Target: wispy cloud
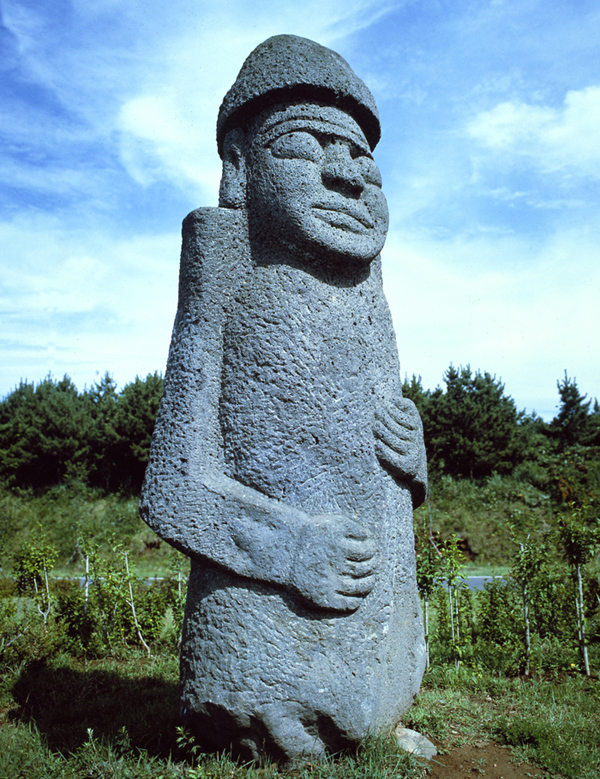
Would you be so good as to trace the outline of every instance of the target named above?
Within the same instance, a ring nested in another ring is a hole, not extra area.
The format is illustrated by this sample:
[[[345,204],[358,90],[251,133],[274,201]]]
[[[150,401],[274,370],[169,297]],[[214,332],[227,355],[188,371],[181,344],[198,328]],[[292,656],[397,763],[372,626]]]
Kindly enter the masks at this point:
[[[502,155],[513,165],[515,158],[525,158],[546,173],[566,172],[582,176],[600,177],[600,86],[593,85],[581,90],[572,90],[567,92],[562,106],[558,108],[543,105],[509,102],[503,102],[492,109],[481,113],[469,124],[467,131],[472,138],[493,152]]]
[[[302,3],[174,0],[167,5],[156,0],[3,0],[0,21],[0,307],[0,395],[22,378],[40,379],[48,372],[69,373],[80,387],[109,369],[120,383],[164,366],[175,307],[180,220],[192,207],[216,204],[220,166],[216,151],[215,124],[219,103],[252,48],[270,35],[288,32],[312,38],[341,52],[373,89],[382,113],[385,134],[377,151],[393,221],[385,253],[386,287],[397,326],[403,370],[422,374],[426,385],[434,387],[451,361],[501,374],[520,405],[553,414],[556,381],[566,367],[585,392],[600,396],[600,370],[591,335],[597,331],[600,179],[600,75],[598,68],[600,13],[593,8],[551,0],[438,4],[410,0],[308,0]]]
[[[513,236],[468,237],[458,235],[451,241],[423,240],[398,232],[393,235],[384,252],[384,278],[398,337],[403,372],[422,375],[425,386],[434,387],[441,383],[443,370],[453,362],[496,373],[506,382],[509,392],[519,399],[520,404],[547,416],[553,416],[557,399],[555,383],[567,369],[576,375],[581,387],[598,395],[597,334],[600,330],[600,308],[597,304],[600,287],[600,266],[597,261],[600,244],[600,233],[596,229],[585,232],[566,230],[549,237],[543,245],[533,248],[527,240]]]
[[[0,243],[14,262],[0,266],[0,309],[2,313],[2,348],[8,352],[2,368],[13,384],[22,379],[37,380],[50,371],[57,375],[69,374],[79,386],[91,383],[95,375],[110,370],[122,384],[136,375],[164,369],[176,302],[179,234],[145,236],[140,234],[127,238],[116,238],[105,231],[38,215],[24,217],[0,224]]]
[[[197,19],[178,41],[176,50],[167,60],[162,74],[147,80],[139,94],[122,104],[119,118],[121,160],[133,178],[144,185],[163,177],[183,188],[190,187],[203,202],[215,203],[220,175],[220,167],[214,144],[216,117],[221,100],[233,82],[245,58],[256,45],[271,35],[288,32],[315,39],[327,45],[356,32],[388,12],[393,3],[331,0],[309,0],[303,4],[301,15],[296,8],[269,3],[257,8],[228,3],[210,11],[209,19]]]

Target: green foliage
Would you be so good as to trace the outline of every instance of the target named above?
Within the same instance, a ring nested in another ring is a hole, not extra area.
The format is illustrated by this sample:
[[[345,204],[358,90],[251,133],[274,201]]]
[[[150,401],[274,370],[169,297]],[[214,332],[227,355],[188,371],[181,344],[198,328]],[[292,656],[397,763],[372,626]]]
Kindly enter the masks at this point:
[[[105,648],[113,654],[120,645],[126,645],[134,639],[135,627],[126,591],[130,578],[129,571],[125,569],[119,555],[121,549],[119,544],[113,544],[111,556],[101,556],[97,547],[93,543],[84,548],[85,555],[89,557],[91,578],[90,599],[97,614],[101,635]]]
[[[560,451],[564,450],[577,444],[587,445],[594,436],[595,421],[590,414],[591,401],[584,402],[587,395],[581,395],[575,379],[569,379],[566,370],[562,381],[556,381],[560,399],[559,411],[549,427],[549,433],[557,439]]]
[[[64,650],[76,656],[89,651],[98,653],[101,649],[98,633],[98,615],[93,603],[86,599],[86,592],[77,581],[63,580],[56,583],[54,591],[56,601],[55,612],[55,617],[58,623],[64,627],[63,642]]]
[[[118,393],[114,382],[108,374],[89,390],[79,393],[67,375],[60,382],[49,376],[37,385],[22,382],[16,389],[0,402],[0,479],[13,488],[40,490],[60,484],[67,480],[79,480],[107,491],[120,491],[130,494],[139,492],[148,458],[149,446],[163,386],[162,376],[155,372],[144,379],[137,378]]]
[[[75,477],[81,475],[85,456],[85,418],[82,400],[70,379],[66,376],[58,382],[49,376],[37,385],[23,383],[0,403],[0,476],[13,486],[28,486],[37,488],[60,483],[66,476]]]
[[[403,385],[403,394],[415,401],[423,420],[429,469],[456,477],[481,478],[494,473],[510,473],[524,455],[524,444],[518,425],[518,415],[514,401],[504,394],[504,385],[489,373],[472,372],[470,366],[458,369],[451,365],[443,376],[447,390],[423,391],[420,380],[413,377],[409,384],[406,380]]]
[[[24,544],[42,537],[58,552],[57,563],[68,567],[73,573],[83,571],[83,561],[80,538],[93,538],[102,552],[108,552],[113,539],[117,538],[132,553],[151,563],[153,572],[162,567],[159,561],[169,555],[167,546],[152,549],[152,556],[147,552],[148,544],[157,544],[155,534],[150,531],[140,518],[137,499],[116,495],[104,495],[99,491],[86,487],[79,482],[73,482],[48,489],[39,495],[27,492],[16,493],[0,488],[0,565],[4,566],[4,572],[8,573],[14,556]]]
[[[578,444],[545,457],[545,471],[546,487],[557,506],[582,505],[600,501],[600,447],[585,447]]]
[[[419,536],[417,540],[416,572],[417,586],[421,595],[424,599],[429,600],[438,590],[443,577],[444,559],[433,538],[430,538],[428,533],[424,533]]]
[[[84,394],[84,401],[89,423],[87,439],[88,451],[87,463],[88,467],[88,480],[91,486],[101,487],[106,493],[117,490],[119,486],[119,450],[121,446],[121,437],[117,418],[119,397],[116,384],[108,372],[103,378]]]
[[[570,568],[573,583],[574,595],[574,602],[577,624],[578,639],[581,657],[587,675],[590,676],[590,671],[586,632],[585,586],[581,568],[600,550],[600,518],[595,510],[589,505],[584,507],[572,505],[570,511],[561,513],[558,519],[558,536],[564,551],[566,561]]]
[[[57,552],[49,543],[42,539],[26,541],[14,556],[13,563],[13,571],[16,581],[17,590],[19,594],[37,595],[45,589],[44,574],[51,570],[57,557]]]
[[[151,651],[177,650],[180,640],[187,583],[183,577],[172,576],[151,581],[132,573],[117,554],[111,559],[95,559],[91,567],[91,575],[86,586],[72,580],[50,580],[49,600],[45,589],[36,594],[35,590],[17,601],[9,596],[0,599],[0,664],[44,659],[59,652],[68,652],[75,655],[125,657],[141,645],[149,655]]]
[[[498,474],[505,475],[512,474],[522,483],[527,484],[550,496],[556,503],[589,502],[600,498],[600,406],[596,399],[593,404],[580,394],[575,381],[566,375],[558,385],[560,399],[558,415],[550,424],[534,414],[518,413],[513,400],[505,395],[502,383],[487,372],[473,374],[469,366],[457,369],[450,365],[444,376],[446,389],[424,390],[420,379],[414,376],[403,383],[403,394],[415,402],[423,420],[430,481],[435,486],[441,477],[478,480]]]
[[[573,568],[584,565],[600,551],[600,517],[596,508],[589,504],[582,506],[571,505],[570,510],[559,512],[557,526],[559,539],[564,551],[567,562]]]
[[[48,620],[36,609],[32,607],[32,602],[28,603],[26,608],[20,608],[10,600],[2,599],[0,603],[0,675],[12,667],[17,667],[24,663],[39,662],[56,655],[61,650],[63,637],[61,627],[55,623],[52,619]]]
[[[552,521],[552,505],[548,494],[517,478],[496,475],[483,480],[474,481],[446,476],[433,480],[429,488],[429,505],[424,505],[415,512],[415,525],[419,527],[428,522],[430,508],[433,534],[445,538],[456,535],[467,559],[479,567],[507,566],[515,550],[508,524],[525,537],[533,528],[549,527]]]
[[[508,575],[495,577],[479,592],[471,594],[466,587],[464,566],[455,535],[444,541],[438,536],[434,539],[417,538],[417,579],[424,605],[427,657],[433,666],[465,663],[501,673],[557,672],[580,667],[587,672],[600,660],[596,647],[600,638],[600,579],[590,553],[579,554],[580,566],[577,579],[572,563],[560,553],[558,518],[554,527],[546,525],[527,536],[524,542],[515,543],[515,526],[509,527],[508,535],[512,548],[512,563]],[[588,645],[595,658],[588,662],[587,651]],[[581,661],[578,665],[578,646]]]
[[[63,581],[55,585],[56,610],[55,619],[62,627],[64,634],[63,642],[66,649],[74,653],[88,652],[94,654],[105,652],[118,655],[140,645],[150,654],[152,644],[177,648],[180,638],[186,589],[185,579],[180,575],[181,555],[175,553],[177,573],[161,579],[149,580],[133,571],[128,559],[128,554],[119,543],[113,543],[110,554],[100,554],[98,547],[92,543],[83,546],[89,561],[89,576],[85,577],[83,588],[78,583]]]
[[[520,593],[517,583],[511,577],[496,577],[486,583],[483,590],[477,594],[478,613],[476,658],[478,663],[489,670],[503,673],[516,674],[522,670],[524,651],[524,625]]]
[[[117,416],[117,424],[120,443],[120,458],[119,467],[126,476],[122,478],[121,487],[137,495],[141,489],[148,458],[153,429],[163,389],[163,378],[157,373],[147,375],[145,380],[138,378],[125,386],[119,397]]]

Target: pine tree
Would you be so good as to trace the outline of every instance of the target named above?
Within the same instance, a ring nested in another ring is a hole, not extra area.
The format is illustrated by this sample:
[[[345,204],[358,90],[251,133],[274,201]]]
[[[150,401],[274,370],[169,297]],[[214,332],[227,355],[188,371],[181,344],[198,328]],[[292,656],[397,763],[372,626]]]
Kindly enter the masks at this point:
[[[496,473],[509,473],[524,456],[524,440],[518,425],[519,417],[513,399],[504,394],[504,384],[489,373],[471,372],[470,366],[458,369],[451,365],[445,373],[446,393],[439,388],[426,396],[424,425],[428,458],[433,468],[455,477],[481,478]]]
[[[40,488],[58,484],[66,477],[86,479],[85,453],[86,419],[83,405],[76,388],[68,376],[58,382],[49,375],[36,386],[23,382],[0,403],[0,474],[7,483],[17,486]]]
[[[118,397],[115,424],[118,439],[116,459],[121,491],[136,493],[140,491],[148,461],[150,445],[156,417],[163,389],[162,375],[156,372],[143,379],[138,377],[132,382],[125,386]]]
[[[85,406],[89,421],[87,444],[88,450],[87,455],[89,479],[90,486],[99,486],[106,492],[114,491],[118,487],[119,477],[117,460],[119,444],[119,435],[116,428],[117,405],[118,401],[117,385],[107,371],[103,378],[84,393]]]
[[[585,402],[587,395],[581,395],[577,386],[576,379],[570,379],[565,369],[564,379],[557,382],[560,399],[559,413],[552,421],[551,430],[558,440],[560,449],[563,450],[576,444],[586,444],[588,439],[590,418],[589,409],[592,401]]]

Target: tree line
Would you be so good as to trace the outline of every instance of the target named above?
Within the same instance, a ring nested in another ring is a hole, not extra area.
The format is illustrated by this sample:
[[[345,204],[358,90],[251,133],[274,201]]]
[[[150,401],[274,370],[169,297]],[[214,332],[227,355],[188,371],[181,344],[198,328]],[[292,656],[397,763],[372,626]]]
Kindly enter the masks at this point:
[[[423,421],[430,477],[449,476],[456,478],[481,479],[495,474],[518,476],[540,488],[551,492],[557,503],[587,503],[600,493],[600,404],[581,394],[575,379],[565,374],[562,380],[557,381],[558,399],[558,413],[549,423],[535,413],[529,414],[517,410],[514,400],[506,394],[501,380],[486,372],[472,371],[470,366],[457,368],[451,365],[444,374],[445,388],[439,387],[432,391],[423,389],[420,378],[404,379],[403,394],[415,401]]]
[[[501,381],[491,374],[451,365],[444,374],[444,388],[424,389],[419,376],[403,382],[403,394],[415,401],[423,420],[430,476],[481,479],[496,473],[503,475],[516,472],[544,489],[550,485],[568,503],[577,494],[595,492],[600,480],[600,407],[597,400],[590,400],[578,390],[576,380],[566,374],[557,384],[559,398],[558,413],[551,423],[518,410]],[[0,402],[0,479],[7,487],[43,489],[72,479],[106,491],[134,495],[141,489],[155,418],[163,388],[163,378],[158,372],[135,380],[119,390],[108,373],[89,389],[79,392],[67,375],[61,381],[49,376],[37,384],[23,382]]]
[[[61,381],[49,376],[37,384],[23,382],[0,402],[0,478],[7,487],[39,490],[70,480],[78,480],[107,493],[118,492],[131,495],[140,491],[147,462],[150,443],[163,386],[162,376],[156,372],[143,379],[138,377],[118,392],[116,383],[108,373],[89,389],[79,392],[67,375]]]

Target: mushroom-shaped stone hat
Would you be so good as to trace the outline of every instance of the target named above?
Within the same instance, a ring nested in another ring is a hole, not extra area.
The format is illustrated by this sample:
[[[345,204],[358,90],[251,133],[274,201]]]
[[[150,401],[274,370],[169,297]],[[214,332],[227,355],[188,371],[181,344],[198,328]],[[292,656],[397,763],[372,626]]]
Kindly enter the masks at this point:
[[[261,111],[277,103],[306,101],[335,106],[352,116],[364,132],[370,147],[374,149],[380,138],[380,120],[374,99],[368,88],[339,54],[311,40],[293,35],[278,35],[268,39],[255,48],[244,62],[235,82],[224,98],[219,112],[217,124],[217,141],[221,156],[225,136],[229,130],[239,126],[244,127]]]

